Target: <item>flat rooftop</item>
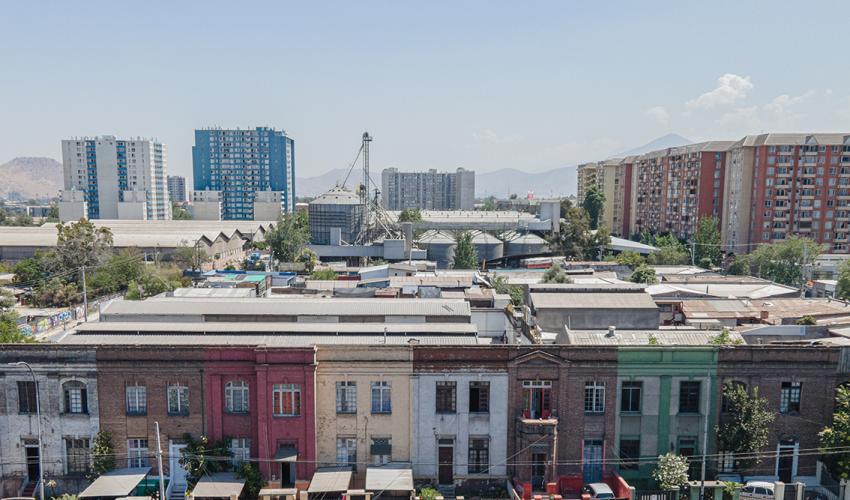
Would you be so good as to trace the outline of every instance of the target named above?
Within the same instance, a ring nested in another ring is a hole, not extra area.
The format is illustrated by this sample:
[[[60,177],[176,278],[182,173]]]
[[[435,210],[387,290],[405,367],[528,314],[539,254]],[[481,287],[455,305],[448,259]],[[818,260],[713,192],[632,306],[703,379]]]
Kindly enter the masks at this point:
[[[536,310],[547,309],[649,309],[657,310],[657,306],[650,295],[645,293],[542,293],[529,293],[532,307]]]

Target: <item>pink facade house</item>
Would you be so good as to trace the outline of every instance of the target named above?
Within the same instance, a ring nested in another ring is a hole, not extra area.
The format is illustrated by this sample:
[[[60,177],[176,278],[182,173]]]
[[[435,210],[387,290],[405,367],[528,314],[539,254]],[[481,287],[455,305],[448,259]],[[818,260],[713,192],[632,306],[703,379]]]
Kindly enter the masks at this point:
[[[259,459],[261,473],[271,484],[286,487],[296,486],[296,482],[309,481],[314,471],[316,458],[315,419],[314,406],[315,348],[260,348],[230,346],[226,348],[210,348],[206,350],[205,371],[207,434],[212,440],[230,438],[235,461],[245,458]]]

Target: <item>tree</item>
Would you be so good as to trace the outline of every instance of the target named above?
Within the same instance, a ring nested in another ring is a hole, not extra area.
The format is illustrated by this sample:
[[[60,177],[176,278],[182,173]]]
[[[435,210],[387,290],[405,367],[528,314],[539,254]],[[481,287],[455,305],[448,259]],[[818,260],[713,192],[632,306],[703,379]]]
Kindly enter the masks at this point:
[[[513,285],[509,283],[506,277],[497,275],[492,277],[491,284],[496,294],[505,294],[511,296],[511,303],[515,306],[522,306],[524,303],[524,295],[521,287],[517,285]]]
[[[34,289],[34,298],[37,304],[45,306],[58,307],[70,306],[70,304],[80,302],[82,298],[75,283],[64,282],[60,277],[53,277],[50,281],[42,283],[38,287]]]
[[[279,219],[275,227],[266,233],[265,240],[268,244],[274,258],[281,262],[294,262],[310,239],[309,224],[306,213],[302,212],[283,214]]]
[[[690,254],[682,243],[673,235],[667,234],[653,237],[653,245],[659,249],[649,255],[648,260],[650,264],[657,265],[681,265],[688,264],[690,260]]]
[[[801,287],[805,282],[804,269],[813,264],[820,252],[820,245],[810,239],[791,235],[788,239],[780,242],[760,245],[751,255],[752,262],[760,277],[785,285],[795,287]]]
[[[69,271],[83,266],[94,267],[104,262],[112,252],[113,240],[111,231],[106,227],[97,227],[85,218],[79,221],[67,224],[61,223],[56,225],[58,233],[55,254],[55,258],[59,268],[63,271]]]
[[[723,330],[718,334],[710,339],[708,343],[712,345],[739,345],[744,342],[740,339],[733,338],[727,328],[723,328]]]
[[[398,223],[407,222],[420,222],[423,220],[422,217],[421,210],[417,208],[412,209],[408,208],[404,208],[400,213],[398,217]]]
[[[688,463],[686,457],[670,452],[666,454],[659,456],[656,466],[652,473],[652,478],[657,482],[660,489],[667,490],[680,487],[684,485],[688,482]]]
[[[33,256],[20,261],[14,266],[13,271],[14,275],[13,282],[18,283],[26,283],[33,284],[43,280],[47,273],[44,252],[37,251]]]
[[[835,296],[842,300],[846,300],[850,299],[850,259],[841,262],[838,267],[838,278],[836,286]]]
[[[108,431],[100,430],[96,435],[92,444],[92,466],[91,471],[87,478],[92,481],[101,475],[114,469],[116,465],[112,436]]]
[[[478,266],[478,261],[476,251],[472,241],[472,237],[471,233],[464,231],[458,235],[453,260],[453,269],[476,269]]]
[[[775,414],[769,410],[769,403],[767,399],[759,396],[759,387],[753,387],[751,395],[747,393],[745,385],[728,382],[723,385],[722,394],[725,411],[720,424],[716,426],[717,438],[721,450],[733,454],[735,469],[740,472],[749,470],[760,461],[759,453],[769,445],[770,428],[775,418]],[[741,456],[745,458],[735,458]]]
[[[0,344],[13,343],[27,343],[35,341],[32,337],[22,333],[18,327],[17,322],[18,315],[13,310],[16,303],[14,295],[9,291],[0,287]]]
[[[561,266],[553,263],[551,267],[544,272],[542,283],[557,284],[562,284],[571,283],[574,281],[567,274]]]
[[[832,424],[823,428],[819,434],[820,451],[823,455],[821,459],[826,462],[830,471],[843,479],[850,479],[850,450],[842,453],[836,453],[836,449],[848,450],[850,446],[850,387],[841,384],[836,390],[835,404],[832,417]]]
[[[639,254],[635,252],[631,251],[624,251],[617,255],[616,260],[620,265],[624,265],[634,269],[645,263],[645,259]]]
[[[141,277],[144,271],[142,257],[136,249],[125,249],[117,254],[110,257],[106,264],[98,268],[87,284],[89,297],[110,294],[126,289],[130,281],[137,280]]]
[[[296,259],[296,262],[304,264],[306,273],[312,273],[319,261],[318,255],[315,252],[306,247]]]
[[[186,446],[181,452],[180,464],[186,471],[186,477],[189,487],[193,488],[203,476],[229,470],[232,461],[225,459],[233,456],[228,439],[212,442],[205,436],[195,439],[188,433],[183,436]]]
[[[806,326],[813,326],[817,324],[817,322],[816,318],[810,315],[806,315],[795,321],[796,326],[797,325]]]
[[[721,264],[722,254],[720,246],[721,242],[721,237],[718,228],[718,222],[717,217],[704,217],[699,220],[696,232],[694,236],[694,248],[695,260],[702,267],[709,269]]]
[[[45,222],[59,222],[59,212],[58,205],[52,203],[49,208],[47,218],[46,216]]]
[[[124,296],[124,300],[142,300],[142,293],[140,288],[138,284],[134,279],[128,283],[127,290]]]
[[[482,208],[483,211],[495,211],[497,207],[496,206],[495,196],[491,196],[487,198],[486,198],[483,203]]]
[[[323,268],[319,269],[315,269],[310,275],[310,279],[315,280],[335,280],[337,277],[337,273],[333,269],[329,268]]]
[[[242,462],[237,468],[234,475],[239,479],[244,479],[245,483],[243,491],[245,498],[258,498],[259,491],[266,485],[266,483],[257,465],[249,462]]]
[[[573,208],[574,205],[572,201],[568,198],[562,198],[560,201],[560,214],[565,214],[569,209]]]
[[[737,255],[733,257],[733,258],[727,268],[727,273],[730,275],[745,276],[750,275],[751,269],[749,256],[745,255]]]
[[[176,202],[172,202],[172,220],[191,220],[193,219],[192,215],[189,211],[182,207]]]
[[[178,246],[172,251],[171,258],[173,262],[182,268],[190,268],[194,272],[203,268],[203,265],[210,261],[210,257],[197,242],[194,246],[190,246],[188,240],[182,240]]]
[[[629,278],[630,282],[650,285],[655,284],[658,282],[655,270],[651,267],[644,264],[641,264],[633,271]]]
[[[597,229],[599,226],[599,220],[601,216],[605,200],[605,197],[601,190],[595,184],[588,189],[582,202],[582,208],[585,210],[589,217],[591,229]]]
[[[584,209],[576,207],[572,207],[565,212],[557,238],[552,243],[560,253],[566,257],[579,260],[587,260],[598,259],[601,253],[604,253],[606,247],[610,246],[610,234],[603,226],[596,231],[591,230],[589,217]]]

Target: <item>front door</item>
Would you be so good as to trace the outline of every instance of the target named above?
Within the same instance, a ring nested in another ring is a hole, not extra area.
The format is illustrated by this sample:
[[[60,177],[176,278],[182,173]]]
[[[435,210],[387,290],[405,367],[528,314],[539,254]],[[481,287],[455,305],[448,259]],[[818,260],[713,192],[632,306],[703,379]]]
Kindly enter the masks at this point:
[[[32,482],[38,481],[39,475],[39,450],[37,446],[33,446],[27,445],[25,448],[27,469],[27,473],[29,481]]]
[[[532,465],[531,469],[532,479],[532,487],[536,490],[543,490],[546,472],[546,464],[548,457],[548,453],[534,452],[532,455]]]
[[[175,486],[180,485],[187,485],[186,476],[186,472],[183,466],[180,464],[181,452],[188,445],[180,443],[170,442],[169,453],[169,462],[170,480]]]
[[[603,458],[602,454],[602,440],[585,440],[584,447],[583,479],[585,484],[600,482],[602,475],[602,462]]]
[[[294,487],[295,481],[294,467],[294,463],[290,462],[281,462],[281,483],[282,487],[286,488],[290,487]]]
[[[438,457],[438,480],[440,485],[450,485],[454,483],[453,476],[453,459],[454,449],[453,444],[441,444],[438,449],[439,450]]]
[[[779,480],[787,484],[793,482],[793,477],[795,474],[795,466],[797,451],[797,444],[795,440],[788,440],[784,439],[780,441],[777,459],[777,475]]]

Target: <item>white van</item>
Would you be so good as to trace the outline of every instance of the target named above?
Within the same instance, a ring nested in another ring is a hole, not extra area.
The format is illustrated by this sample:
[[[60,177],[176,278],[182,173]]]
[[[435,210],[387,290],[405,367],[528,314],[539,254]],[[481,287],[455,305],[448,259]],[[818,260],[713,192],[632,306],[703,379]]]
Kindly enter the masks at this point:
[[[774,483],[759,481],[751,481],[746,483],[744,487],[741,488],[740,500],[774,500]]]

